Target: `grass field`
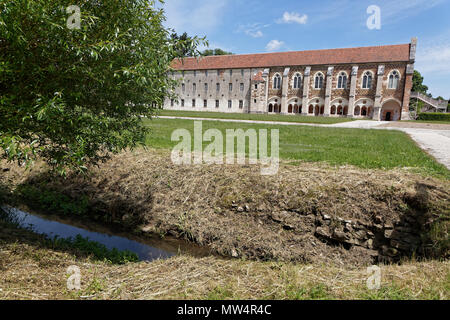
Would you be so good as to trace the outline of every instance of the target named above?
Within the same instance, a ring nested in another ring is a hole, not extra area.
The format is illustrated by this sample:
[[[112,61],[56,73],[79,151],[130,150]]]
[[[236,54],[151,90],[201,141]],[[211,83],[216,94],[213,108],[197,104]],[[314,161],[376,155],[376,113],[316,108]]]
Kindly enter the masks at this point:
[[[369,130],[338,128],[328,128],[301,126],[293,126],[232,123],[209,121],[203,121],[203,132],[211,128],[219,129],[223,133],[228,129],[279,129],[280,137],[280,158],[288,160],[299,160],[311,162],[321,161],[334,165],[352,165],[362,168],[380,168],[389,169],[401,167],[414,168],[425,173],[450,178],[450,171],[422,151],[405,133],[397,131],[379,130]],[[152,129],[146,144],[155,148],[170,149],[178,143],[171,141],[171,135],[174,130],[184,128],[193,133],[193,121],[176,119],[155,119],[151,120],[145,120],[147,125]],[[204,147],[209,143],[204,142]]]
[[[292,115],[274,115],[238,113],[207,112],[195,111],[186,111],[164,110],[158,111],[158,115],[163,116],[172,116],[187,117],[204,118],[227,119],[252,120],[263,121],[268,121],[291,122],[302,123],[325,124],[332,124],[353,121],[355,119],[347,118],[321,117],[306,116]]]

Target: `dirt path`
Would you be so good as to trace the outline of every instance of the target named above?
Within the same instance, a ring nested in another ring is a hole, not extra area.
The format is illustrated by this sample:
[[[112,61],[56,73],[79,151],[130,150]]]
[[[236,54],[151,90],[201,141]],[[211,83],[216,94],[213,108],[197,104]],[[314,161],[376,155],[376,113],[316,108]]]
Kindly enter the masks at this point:
[[[268,121],[247,120],[227,119],[201,118],[189,117],[161,116],[158,118],[167,119],[181,119],[188,120],[211,121],[242,123],[266,124],[275,125],[300,126],[313,126],[318,127],[341,128],[373,129],[396,130],[402,131],[410,135],[413,140],[425,151],[434,157],[436,160],[450,169],[450,125],[442,124],[433,124],[406,122],[390,122],[382,121],[360,120],[335,124],[321,124],[303,123]]]

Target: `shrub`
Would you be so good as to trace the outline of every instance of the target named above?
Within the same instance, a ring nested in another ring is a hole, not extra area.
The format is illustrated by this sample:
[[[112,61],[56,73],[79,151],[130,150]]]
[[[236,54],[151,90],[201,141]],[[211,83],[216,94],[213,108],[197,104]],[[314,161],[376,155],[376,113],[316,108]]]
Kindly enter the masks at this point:
[[[443,121],[450,122],[450,113],[419,113],[418,118],[418,120],[431,121]]]

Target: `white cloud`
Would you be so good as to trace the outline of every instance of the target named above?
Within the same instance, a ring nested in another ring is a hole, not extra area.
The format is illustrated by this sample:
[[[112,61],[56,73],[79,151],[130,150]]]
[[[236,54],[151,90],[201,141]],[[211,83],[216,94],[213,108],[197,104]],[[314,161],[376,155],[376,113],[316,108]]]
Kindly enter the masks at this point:
[[[284,47],[284,43],[285,42],[274,39],[275,40],[271,40],[266,46],[266,50],[269,51],[274,51],[279,50],[283,45]]]
[[[228,2],[227,0],[216,0],[212,1],[202,0],[192,0],[188,1],[184,0],[171,0],[165,2],[163,6],[165,11],[167,20],[164,24],[165,26],[176,30],[177,33],[181,33],[186,32],[190,35],[205,35],[208,31],[213,29],[221,24],[223,15]]]
[[[290,13],[285,11],[282,18],[277,20],[277,23],[291,23],[306,24],[308,19],[308,17],[306,14],[300,15],[299,13],[293,12]]]
[[[270,25],[263,25],[260,23],[254,23],[252,24],[239,25],[237,31],[239,33],[245,33],[245,34],[254,38],[260,38],[264,36],[264,33],[260,30],[267,27]]]

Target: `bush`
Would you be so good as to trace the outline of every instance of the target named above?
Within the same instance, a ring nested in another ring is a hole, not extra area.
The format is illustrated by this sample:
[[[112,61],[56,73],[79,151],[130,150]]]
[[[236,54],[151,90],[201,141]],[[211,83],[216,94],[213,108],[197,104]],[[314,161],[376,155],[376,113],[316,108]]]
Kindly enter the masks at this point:
[[[419,113],[418,118],[417,120],[432,121],[443,121],[450,122],[450,113]]]

